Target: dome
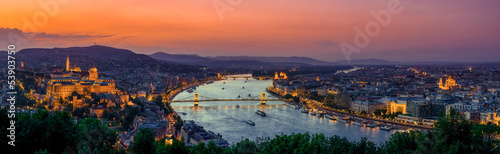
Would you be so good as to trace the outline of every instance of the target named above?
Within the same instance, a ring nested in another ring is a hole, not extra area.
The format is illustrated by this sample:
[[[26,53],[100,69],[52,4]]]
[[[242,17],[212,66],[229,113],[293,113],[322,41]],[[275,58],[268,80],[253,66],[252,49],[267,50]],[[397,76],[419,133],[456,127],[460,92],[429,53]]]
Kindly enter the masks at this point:
[[[93,72],[97,72],[97,68],[95,67],[93,67],[88,71]]]

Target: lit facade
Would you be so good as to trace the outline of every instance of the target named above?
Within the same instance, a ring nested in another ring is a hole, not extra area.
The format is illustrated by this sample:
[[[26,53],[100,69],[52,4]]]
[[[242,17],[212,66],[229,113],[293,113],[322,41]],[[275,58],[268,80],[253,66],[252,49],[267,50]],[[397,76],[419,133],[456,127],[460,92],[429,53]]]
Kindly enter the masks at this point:
[[[61,97],[65,98],[69,96],[74,92],[76,92],[80,95],[90,95],[92,92],[97,94],[104,93],[114,93],[115,89],[115,83],[114,79],[108,78],[99,78],[98,75],[97,68],[94,67],[89,70],[89,76],[81,77],[71,77],[55,78],[51,79],[48,83],[47,90],[47,96],[57,99]],[[66,70],[72,71],[69,65],[69,58],[66,64]]]
[[[278,75],[278,72],[275,72],[275,76],[274,79],[277,80],[284,80],[288,79],[288,78],[285,72],[283,71],[281,71]]]
[[[394,101],[388,101],[387,104],[388,113],[393,114],[399,112],[403,113],[401,114],[406,114],[406,102],[399,103]]]
[[[439,88],[443,90],[448,90],[457,89],[458,87],[458,85],[457,85],[455,80],[452,74],[452,71],[450,71],[450,73],[446,79],[446,81],[443,81],[444,78],[440,78],[439,84]]]

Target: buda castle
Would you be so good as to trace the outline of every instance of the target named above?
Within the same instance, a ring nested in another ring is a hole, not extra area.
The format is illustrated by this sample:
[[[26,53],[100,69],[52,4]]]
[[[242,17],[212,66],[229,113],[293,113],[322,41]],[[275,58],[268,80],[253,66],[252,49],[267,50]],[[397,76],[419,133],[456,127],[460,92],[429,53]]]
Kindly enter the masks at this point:
[[[96,67],[92,67],[88,72],[88,76],[85,72],[81,72],[81,69],[78,67],[70,67],[69,62],[69,55],[67,58],[65,72],[56,72],[62,76],[55,76],[48,82],[47,91],[47,95],[52,98],[57,99],[61,97],[65,98],[72,95],[73,91],[80,95],[89,96],[92,92],[97,94],[106,93],[115,93],[115,83],[114,79],[105,77],[99,77],[98,72]]]

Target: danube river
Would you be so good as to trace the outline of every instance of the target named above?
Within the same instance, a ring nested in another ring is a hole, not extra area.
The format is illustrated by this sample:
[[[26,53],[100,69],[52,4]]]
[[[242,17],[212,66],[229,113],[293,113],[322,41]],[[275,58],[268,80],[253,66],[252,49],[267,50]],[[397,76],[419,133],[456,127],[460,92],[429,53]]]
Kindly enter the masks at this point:
[[[328,136],[337,135],[341,137],[345,137],[352,141],[358,141],[363,137],[378,144],[385,141],[389,138],[393,131],[386,131],[375,128],[361,127],[336,121],[332,121],[327,118],[319,117],[303,113],[290,107],[285,106],[283,101],[268,101],[266,105],[261,106],[259,101],[237,101],[233,102],[229,101],[212,102],[199,102],[199,107],[194,107],[192,102],[172,103],[171,105],[179,114],[183,120],[194,120],[197,124],[202,126],[208,131],[219,133],[231,144],[241,141],[243,137],[254,141],[258,137],[272,137],[278,134],[305,133],[322,133]],[[216,81],[211,84],[200,85],[195,91],[191,93],[184,91],[177,95],[173,100],[180,100],[184,98],[192,100],[195,92],[199,94],[199,100],[210,98],[228,99],[239,98],[246,98],[250,97],[259,98],[261,93],[272,84],[272,80],[238,79],[228,79],[226,80]],[[262,117],[256,114],[256,110],[264,110],[268,116]],[[247,119],[255,122],[255,127],[246,123]],[[275,98],[268,93],[266,92],[266,98]],[[237,104],[241,108],[236,108]]]

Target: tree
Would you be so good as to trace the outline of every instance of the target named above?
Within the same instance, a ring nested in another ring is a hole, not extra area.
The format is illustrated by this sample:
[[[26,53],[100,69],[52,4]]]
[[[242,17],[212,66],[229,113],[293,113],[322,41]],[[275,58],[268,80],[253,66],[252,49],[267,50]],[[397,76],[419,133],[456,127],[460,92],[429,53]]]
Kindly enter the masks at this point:
[[[80,152],[87,153],[97,152],[98,153],[109,153],[113,151],[113,146],[117,140],[117,136],[116,132],[111,130],[99,120],[94,118],[86,118],[86,119],[79,121],[77,125],[77,129],[79,133],[77,146]]]
[[[49,112],[44,110],[37,110],[37,112],[30,115],[30,113],[16,114],[16,128],[20,128],[16,134],[16,140],[16,147],[23,147],[11,150],[7,149],[8,153],[33,153],[38,150],[42,149],[46,149],[49,153],[61,153],[68,147],[75,148],[75,139],[78,133],[75,128],[75,125],[72,118],[68,112],[61,112],[57,111],[50,115]]]
[[[90,112],[88,108],[86,107],[82,107],[84,108],[77,108],[73,111],[72,115],[75,117],[82,119],[88,116],[85,115],[89,115]]]
[[[377,116],[381,116],[387,112],[387,109],[376,109],[374,112],[375,115]]]
[[[452,149],[450,148],[460,148],[459,150],[463,152],[468,152],[466,153],[472,152],[470,147],[466,146],[462,146],[456,147],[455,145],[463,144],[464,145],[471,145],[474,140],[471,130],[473,129],[471,123],[462,116],[458,114],[453,110],[445,117],[441,117],[436,124],[436,136],[438,140],[436,142],[436,152],[445,153]]]
[[[131,144],[131,146],[130,148],[133,153],[142,154],[148,154],[153,153],[156,151],[155,136],[153,131],[147,128],[145,129],[141,129],[137,134]]]
[[[138,107],[133,107],[126,105],[124,111],[125,111],[124,118],[122,124],[122,128],[126,129],[126,130],[130,128],[135,118],[139,113],[140,111]]]
[[[361,114],[362,115],[366,115],[368,113],[365,111],[361,111],[360,115]]]
[[[411,153],[417,149],[419,145],[416,140],[422,137],[421,132],[411,131],[409,133],[403,132],[404,133],[396,132],[397,133],[391,135],[391,138],[387,141],[381,146],[385,153],[400,153],[402,154],[407,153]]]
[[[183,125],[183,121],[181,120],[177,120],[177,121],[174,125],[174,126],[176,130],[180,130]]]
[[[176,140],[174,137],[172,145],[165,145],[165,140],[159,140],[161,141],[157,142],[157,146],[156,153],[159,154],[186,154],[190,152],[190,149],[185,145],[184,140],[185,139],[181,139],[181,141]]]

